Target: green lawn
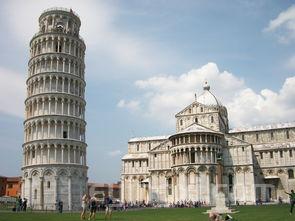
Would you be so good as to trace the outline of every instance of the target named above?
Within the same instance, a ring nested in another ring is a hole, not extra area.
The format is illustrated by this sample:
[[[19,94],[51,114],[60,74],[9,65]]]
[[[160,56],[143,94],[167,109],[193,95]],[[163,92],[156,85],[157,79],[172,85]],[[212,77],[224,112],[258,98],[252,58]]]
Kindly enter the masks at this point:
[[[114,212],[112,220],[129,221],[208,221],[207,215],[202,213],[207,210],[204,208],[180,208],[178,209],[148,209],[135,211],[119,212]],[[295,212],[293,215],[289,215],[289,205],[272,205],[270,206],[241,206],[238,208],[239,212],[233,215],[237,220],[242,221],[263,221],[267,220],[276,221],[295,221]],[[0,212],[0,221],[69,221],[76,221],[80,220],[78,213],[66,213],[62,214],[50,213],[39,213],[35,212],[31,213],[24,213]],[[104,220],[103,213],[98,213],[95,220]]]

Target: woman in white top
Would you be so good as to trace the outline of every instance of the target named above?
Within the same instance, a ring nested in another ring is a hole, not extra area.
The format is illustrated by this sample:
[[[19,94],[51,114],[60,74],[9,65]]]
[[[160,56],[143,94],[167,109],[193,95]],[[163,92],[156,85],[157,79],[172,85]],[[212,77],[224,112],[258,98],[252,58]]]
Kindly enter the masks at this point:
[[[82,205],[81,220],[84,220],[86,217],[86,213],[88,206],[89,200],[89,196],[87,194],[84,194],[83,198],[82,196],[82,203],[81,207]]]

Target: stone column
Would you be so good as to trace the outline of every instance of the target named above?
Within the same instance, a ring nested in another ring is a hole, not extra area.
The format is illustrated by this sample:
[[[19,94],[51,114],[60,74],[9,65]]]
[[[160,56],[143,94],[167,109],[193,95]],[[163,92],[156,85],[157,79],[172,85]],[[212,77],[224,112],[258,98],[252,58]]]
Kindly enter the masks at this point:
[[[123,175],[121,178],[121,202],[124,203],[125,199],[125,178]]]
[[[57,163],[57,147],[58,146],[54,145],[54,156],[55,158],[54,162]]]
[[[55,132],[53,133],[55,133],[54,137],[57,138],[57,121],[55,119],[54,124],[55,128]]]
[[[41,157],[40,161],[41,159],[41,164],[43,164],[43,152],[44,146],[45,145],[41,144]]]
[[[148,187],[149,197],[148,202],[152,202],[152,177],[150,174]]]
[[[43,179],[44,181],[43,177],[40,177],[40,188],[39,192],[40,196],[39,194],[39,199],[40,209],[43,210],[44,206],[43,208],[44,202],[44,194],[43,196],[44,188],[44,184]]]
[[[59,98],[55,97],[55,110],[54,114],[57,114],[57,111],[58,99]]]
[[[42,115],[46,114],[45,113],[45,100],[43,96],[42,101]]]
[[[25,191],[26,189],[25,190],[26,180],[24,179],[22,179],[21,186],[22,186],[21,197],[22,198],[27,198],[26,195]]]
[[[209,171],[207,171],[206,174],[206,179],[207,183],[206,181],[207,187],[207,202],[209,205],[210,201],[210,182],[209,175]]]
[[[68,126],[68,139],[70,139],[70,122],[67,122]]]
[[[201,196],[200,198],[201,190],[200,179],[200,175],[199,171],[196,175],[197,180],[196,185],[197,183],[197,200],[200,201],[201,199],[200,200]]]
[[[32,207],[32,179],[30,176],[29,181],[29,207]]]
[[[71,162],[70,156],[71,154],[70,151],[71,149],[68,145],[68,163],[72,163]]]
[[[188,183],[189,185],[188,173],[185,172],[184,174],[185,182],[184,181],[185,187],[184,185],[185,191],[184,189],[185,193],[185,199],[188,200]]]
[[[55,203],[59,202],[58,201],[58,176],[55,176],[55,184],[54,195]]]
[[[71,180],[71,176],[69,176],[68,179],[68,205],[70,212],[72,209],[72,189]]]
[[[32,152],[33,147],[30,147],[30,165],[34,164],[33,163],[33,159]]]
[[[70,103],[71,103],[69,99],[67,101],[68,106],[67,107],[68,111],[67,109],[67,114],[69,117],[70,113]]]
[[[58,90],[58,83],[59,79],[58,81],[59,78],[57,76],[55,77],[56,81],[55,84],[56,82],[55,88],[56,93]],[[57,60],[57,64],[59,64],[59,60]]]
[[[200,163],[203,163],[204,162],[203,155],[203,150],[204,149],[200,148]]]
[[[49,119],[48,118],[47,125],[47,139],[51,138],[50,137],[50,130],[51,124]]]
[[[47,162],[49,165],[50,161],[50,147],[51,146],[47,145]]]
[[[62,146],[61,149],[61,163],[64,163],[64,146]]]
[[[76,147],[74,147],[74,162],[72,162],[76,164]]]

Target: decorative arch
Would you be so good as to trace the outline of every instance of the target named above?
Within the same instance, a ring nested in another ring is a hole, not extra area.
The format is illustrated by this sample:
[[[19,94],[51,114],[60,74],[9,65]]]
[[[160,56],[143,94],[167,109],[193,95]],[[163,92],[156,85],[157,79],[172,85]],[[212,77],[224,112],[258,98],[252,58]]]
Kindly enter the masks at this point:
[[[205,165],[201,165],[198,169],[199,172],[203,172],[207,171],[207,167]]]
[[[177,170],[178,175],[179,173],[183,173],[184,171],[183,167],[179,167]]]
[[[55,174],[53,170],[49,168],[48,168],[44,170],[42,174],[42,176],[54,176]]]
[[[251,171],[250,167],[246,166],[247,167],[244,167],[243,171],[246,172],[250,172]]]
[[[236,173],[238,173],[242,172],[242,167],[236,167]]]
[[[71,175],[75,177],[78,177],[79,175],[79,174],[78,170],[74,169],[76,170],[71,171]]]
[[[58,176],[68,176],[69,174],[69,172],[65,169],[61,169],[57,172]]]
[[[37,170],[32,170],[30,173],[30,177],[32,177],[39,176],[40,172]]]
[[[284,173],[284,170],[283,169],[279,169],[277,173],[279,174],[279,175]]]
[[[197,171],[196,168],[192,166],[188,166],[186,169],[186,173],[189,174],[190,172],[194,172],[196,175]]]
[[[29,176],[28,172],[25,172],[24,175],[25,179],[26,178]]]

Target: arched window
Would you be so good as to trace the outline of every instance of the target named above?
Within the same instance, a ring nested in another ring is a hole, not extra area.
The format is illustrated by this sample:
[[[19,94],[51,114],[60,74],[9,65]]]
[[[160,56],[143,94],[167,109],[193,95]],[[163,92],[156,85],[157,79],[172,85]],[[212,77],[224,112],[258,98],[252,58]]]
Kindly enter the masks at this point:
[[[168,188],[168,195],[172,195],[172,179],[170,176],[167,180],[168,186],[167,184]]]
[[[48,181],[47,184],[47,188],[50,189],[50,181]]]
[[[62,32],[64,29],[64,24],[63,23],[59,21],[56,26],[57,31]]]
[[[229,187],[229,192],[233,192],[233,175],[231,174],[230,173],[228,177]]]
[[[215,174],[212,170],[210,173],[210,183],[215,183]]]
[[[63,138],[67,138],[68,136],[67,131],[63,131]]]
[[[191,163],[195,163],[195,152],[193,151],[190,152],[191,156]]]
[[[294,179],[294,171],[291,169],[288,170],[288,175],[289,179]]]
[[[48,20],[48,25],[52,25],[52,17],[49,17]]]
[[[203,107],[202,108],[201,106],[200,111],[203,112]]]
[[[195,123],[198,123],[198,118],[196,116],[195,121]]]
[[[215,117],[211,116],[211,123],[214,123],[214,118]]]
[[[183,124],[183,120],[181,118],[180,122],[180,126],[184,125]]]

